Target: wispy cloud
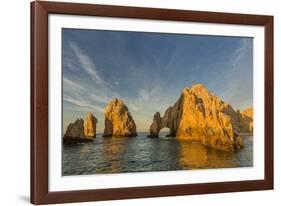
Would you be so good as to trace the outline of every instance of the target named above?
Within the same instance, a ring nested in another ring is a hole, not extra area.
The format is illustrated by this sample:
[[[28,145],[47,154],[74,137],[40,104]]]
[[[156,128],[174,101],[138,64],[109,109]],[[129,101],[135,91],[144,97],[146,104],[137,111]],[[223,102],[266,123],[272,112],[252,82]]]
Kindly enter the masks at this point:
[[[252,83],[252,79],[253,77],[249,75],[249,66],[252,70],[252,64],[249,65],[250,59],[253,58],[250,54],[252,54],[252,38],[242,38],[239,42],[238,46],[236,48],[230,56],[229,59],[229,67],[228,71],[224,76],[224,85],[226,85],[226,88],[223,88],[220,94],[222,97],[236,109],[240,109],[242,110],[247,107],[252,106],[253,102]]]
[[[101,96],[97,94],[88,94],[89,92],[86,86],[84,88],[84,83],[80,84],[69,79],[65,77],[63,77],[64,89],[64,94],[66,94],[67,95],[63,97],[63,99],[69,102],[76,104],[77,106],[84,105],[93,105],[97,103],[107,103],[109,99],[110,98],[104,97],[106,96]],[[99,111],[101,111],[100,108]]]
[[[84,51],[73,41],[67,43],[68,49],[64,52],[63,61],[63,65],[65,70],[63,78],[63,90],[64,112],[68,114],[65,120],[64,127],[77,118],[80,118],[84,116],[86,112],[93,112],[96,117],[100,120],[104,119],[103,118],[103,112],[104,108],[111,98],[119,96],[119,94],[113,90],[111,85],[107,82],[99,75],[98,70],[94,62],[94,61],[88,53]],[[98,125],[98,131],[102,130],[102,125]],[[77,112],[82,114],[79,116],[77,116]],[[114,81],[113,85],[117,85]]]
[[[140,88],[137,92],[137,97],[135,98],[128,98],[127,96],[126,101],[128,106],[132,111],[139,112],[143,113],[148,111],[151,112],[155,112],[160,110],[163,103],[164,102],[166,102],[165,96],[163,96],[161,95],[163,91],[159,87],[155,86],[151,87],[152,88],[146,87]],[[150,106],[148,108],[147,105],[148,101]]]
[[[67,69],[73,72],[79,72],[80,70],[81,69],[77,66],[77,62],[75,58],[72,57],[74,56],[72,51],[70,50],[63,50],[63,59],[65,67],[69,68]]]
[[[66,51],[64,57],[64,64],[65,68],[69,69],[72,71],[79,71],[79,74],[86,75],[90,77],[92,81],[91,84],[83,79],[79,79],[75,76],[71,75],[72,79],[68,78],[65,74],[63,78],[64,89],[64,93],[68,95],[68,98],[63,99],[78,106],[83,106],[87,105],[88,106],[102,103],[103,104],[108,102],[109,98],[104,95],[106,90],[106,83],[99,75],[97,71],[93,60],[84,52],[81,49],[75,42],[71,41],[69,44],[70,50]],[[77,64],[80,70],[72,68],[75,68],[74,64]],[[99,85],[102,88],[98,90],[95,86]],[[101,111],[100,107],[98,110]]]
[[[183,87],[190,86],[195,82],[202,82],[224,100],[239,108],[243,100],[248,101],[244,105],[251,103],[251,94],[243,87],[248,87],[251,67],[248,65],[251,47],[250,38],[241,38],[220,37],[221,40],[217,43],[217,37],[179,36],[175,38],[163,38],[150,34],[144,33],[72,30],[64,30],[63,58],[64,76],[63,80],[65,121],[70,122],[75,118],[84,116],[84,112],[91,111],[101,120],[97,126],[99,130],[103,129],[103,110],[108,102],[113,98],[122,98],[128,107],[138,126],[138,130],[144,130],[148,129],[155,112],[164,112],[167,107],[173,105],[179,96]],[[239,93],[245,93],[245,97]]]
[[[80,64],[82,69],[88,74],[93,81],[96,81],[96,83],[101,83],[105,82],[103,80],[98,74],[96,70],[94,62],[92,61],[90,57],[83,52],[74,42],[70,42],[69,46],[75,55],[78,60]]]
[[[64,92],[69,93],[80,93],[80,94],[85,92],[86,90],[81,84],[77,84],[77,83],[71,80],[64,76],[63,79],[64,88]]]
[[[161,89],[157,88],[159,87],[153,86],[149,88],[145,87],[146,88],[140,88],[140,90],[138,90],[138,101],[146,101],[151,100],[149,101],[154,101],[158,99],[160,93],[162,93]]]
[[[252,44],[250,44],[252,40],[251,38],[242,38],[239,43],[239,45],[233,53],[232,60],[232,65],[235,70],[237,67],[237,65],[245,55],[251,48],[250,45]]]
[[[73,104],[77,106],[86,108],[96,111],[103,112],[103,108],[96,106],[91,103],[87,102],[84,100],[80,100],[74,99],[68,96],[64,96],[63,98],[65,102],[66,101]]]
[[[107,103],[109,100],[110,99],[104,96],[100,96],[96,94],[90,94],[89,97],[91,100],[103,103]]]
[[[142,105],[141,105],[137,103],[137,104],[133,102],[128,101],[128,104],[127,102],[129,109],[132,109],[134,111],[139,111],[143,108]]]

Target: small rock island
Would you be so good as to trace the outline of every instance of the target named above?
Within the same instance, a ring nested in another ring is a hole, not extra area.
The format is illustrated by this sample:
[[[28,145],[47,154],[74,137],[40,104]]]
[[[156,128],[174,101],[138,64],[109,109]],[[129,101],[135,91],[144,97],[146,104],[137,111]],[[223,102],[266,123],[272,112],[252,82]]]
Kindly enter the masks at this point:
[[[116,98],[109,102],[107,106],[105,107],[104,112],[105,119],[104,122],[104,132],[103,137],[132,137],[137,136],[136,125],[127,107],[122,100]],[[91,113],[87,113],[84,119],[77,119],[74,123],[70,123],[67,128],[65,134],[63,138],[63,144],[71,144],[92,141],[95,136],[96,138],[96,125],[98,121],[96,117]]]
[[[235,151],[243,147],[243,143],[242,139],[238,134],[241,132],[252,132],[253,120],[249,112],[240,114],[240,112],[235,110],[228,104],[224,102],[218,97],[213,94],[205,87],[201,84],[197,84],[189,88],[184,88],[177,102],[166,110],[163,117],[161,117],[160,113],[156,112],[153,118],[153,122],[150,127],[150,133],[149,137],[158,137],[160,130],[165,127],[170,129],[169,135],[179,140],[183,140],[193,142],[199,142],[214,149],[225,151]]]
[[[252,133],[253,133],[253,108],[248,108],[242,112],[242,117],[245,122],[246,126],[246,128],[248,127],[249,132]]]
[[[104,132],[103,136],[106,137],[112,137],[110,136],[119,137],[132,137],[137,136],[136,125],[127,107],[122,100],[116,98],[110,102],[109,102],[104,111],[105,121],[105,125]]]
[[[84,121],[84,135],[87,137],[96,137],[96,130],[97,118],[91,113],[87,113],[85,118]]]
[[[66,132],[63,138],[63,143],[66,144],[70,144],[83,142],[87,142],[92,141],[95,136],[96,138],[96,128],[97,120],[95,116],[91,113],[87,113],[85,118],[84,121],[81,117],[81,119],[78,118],[74,123],[70,123],[67,128],[66,131]]]

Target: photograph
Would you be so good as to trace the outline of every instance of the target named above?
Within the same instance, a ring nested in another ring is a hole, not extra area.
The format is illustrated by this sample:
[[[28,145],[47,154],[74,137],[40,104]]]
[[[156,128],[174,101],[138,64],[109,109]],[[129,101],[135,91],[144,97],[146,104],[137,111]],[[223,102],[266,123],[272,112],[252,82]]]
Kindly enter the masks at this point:
[[[61,32],[62,44],[62,176],[165,171],[192,170],[253,167],[254,118],[253,99],[253,38],[245,36],[226,36],[191,34],[161,33],[134,31],[125,31],[63,28]]]
[[[35,204],[53,204],[113,200],[152,198],[193,195],[269,190],[274,190],[274,133],[274,93],[274,23],[276,19],[273,12],[261,13],[249,10],[242,4],[234,10],[220,9],[221,2],[216,5],[216,10],[201,8],[194,9],[188,4],[175,7],[168,5],[119,5],[66,2],[32,1],[30,5],[30,70],[28,78],[30,85],[29,95],[19,94],[29,98],[30,112],[21,108],[22,112],[30,113],[30,127],[24,126],[25,121],[21,121],[22,127],[30,132],[29,150],[30,160],[28,171],[30,179],[30,203]],[[214,3],[210,3],[208,8],[214,8]]]

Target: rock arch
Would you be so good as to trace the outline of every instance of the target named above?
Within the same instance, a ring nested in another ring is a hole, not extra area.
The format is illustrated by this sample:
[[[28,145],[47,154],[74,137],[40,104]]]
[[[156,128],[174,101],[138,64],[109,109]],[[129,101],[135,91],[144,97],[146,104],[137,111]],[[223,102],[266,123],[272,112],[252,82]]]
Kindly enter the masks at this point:
[[[235,132],[235,128],[241,130],[240,119],[237,114],[230,105],[224,102],[219,98],[213,94],[205,87],[201,84],[197,84],[190,88],[185,88],[177,102],[166,110],[164,115],[162,118],[159,112],[155,113],[150,129],[150,137],[158,137],[161,129],[165,127],[169,128],[170,132],[169,136],[172,136],[179,140],[183,140],[195,142],[200,142],[205,145],[219,150],[228,151],[234,151],[244,146],[243,145],[242,138]]]
[[[160,130],[164,128],[168,128],[169,129],[169,133],[168,136],[176,137],[176,134],[178,126],[178,120],[176,119],[177,115],[178,114],[173,113],[173,107],[169,107],[166,111],[163,117],[162,118],[159,112],[154,113],[153,122],[150,127],[150,133],[149,137],[158,137],[159,135]]]

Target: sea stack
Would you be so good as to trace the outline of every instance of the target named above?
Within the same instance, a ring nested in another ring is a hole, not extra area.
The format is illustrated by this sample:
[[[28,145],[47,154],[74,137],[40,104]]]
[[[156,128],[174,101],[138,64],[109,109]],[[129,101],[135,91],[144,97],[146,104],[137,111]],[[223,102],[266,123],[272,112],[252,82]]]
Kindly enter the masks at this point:
[[[91,141],[87,139],[84,134],[84,120],[78,118],[74,123],[70,123],[67,128],[66,131],[66,132],[63,138],[63,143],[66,144],[72,144],[82,142],[84,142]]]
[[[136,125],[127,107],[122,100],[116,98],[116,99],[113,100],[109,102],[104,111],[105,121],[105,125],[103,137],[109,137],[113,136],[118,137],[132,137],[137,136]]]
[[[91,138],[96,137],[96,130],[97,118],[91,113],[87,113],[84,120],[84,135],[87,137]]]
[[[201,84],[197,84],[190,88],[183,89],[181,96],[175,104],[167,109],[163,117],[161,117],[159,112],[154,115],[153,122],[150,127],[150,137],[157,137],[161,129],[165,127],[170,128],[170,136],[174,136],[179,140],[183,140],[193,142],[198,142],[215,149],[225,151],[235,151],[243,147],[242,139],[238,134],[239,130],[241,130],[240,125],[241,123],[237,113],[232,107],[213,94],[205,87]],[[236,125],[232,119],[235,117]]]
[[[248,128],[245,130],[251,133],[253,133],[253,108],[249,108],[245,109],[242,113],[241,112],[243,120],[246,128]]]
[[[82,118],[80,119],[78,118],[74,123],[70,123],[67,128],[66,131],[66,132],[63,138],[63,143],[66,144],[71,144],[83,142],[87,142],[92,141],[95,136],[96,138],[96,126],[97,120],[95,116],[91,113],[87,113],[84,120]]]

